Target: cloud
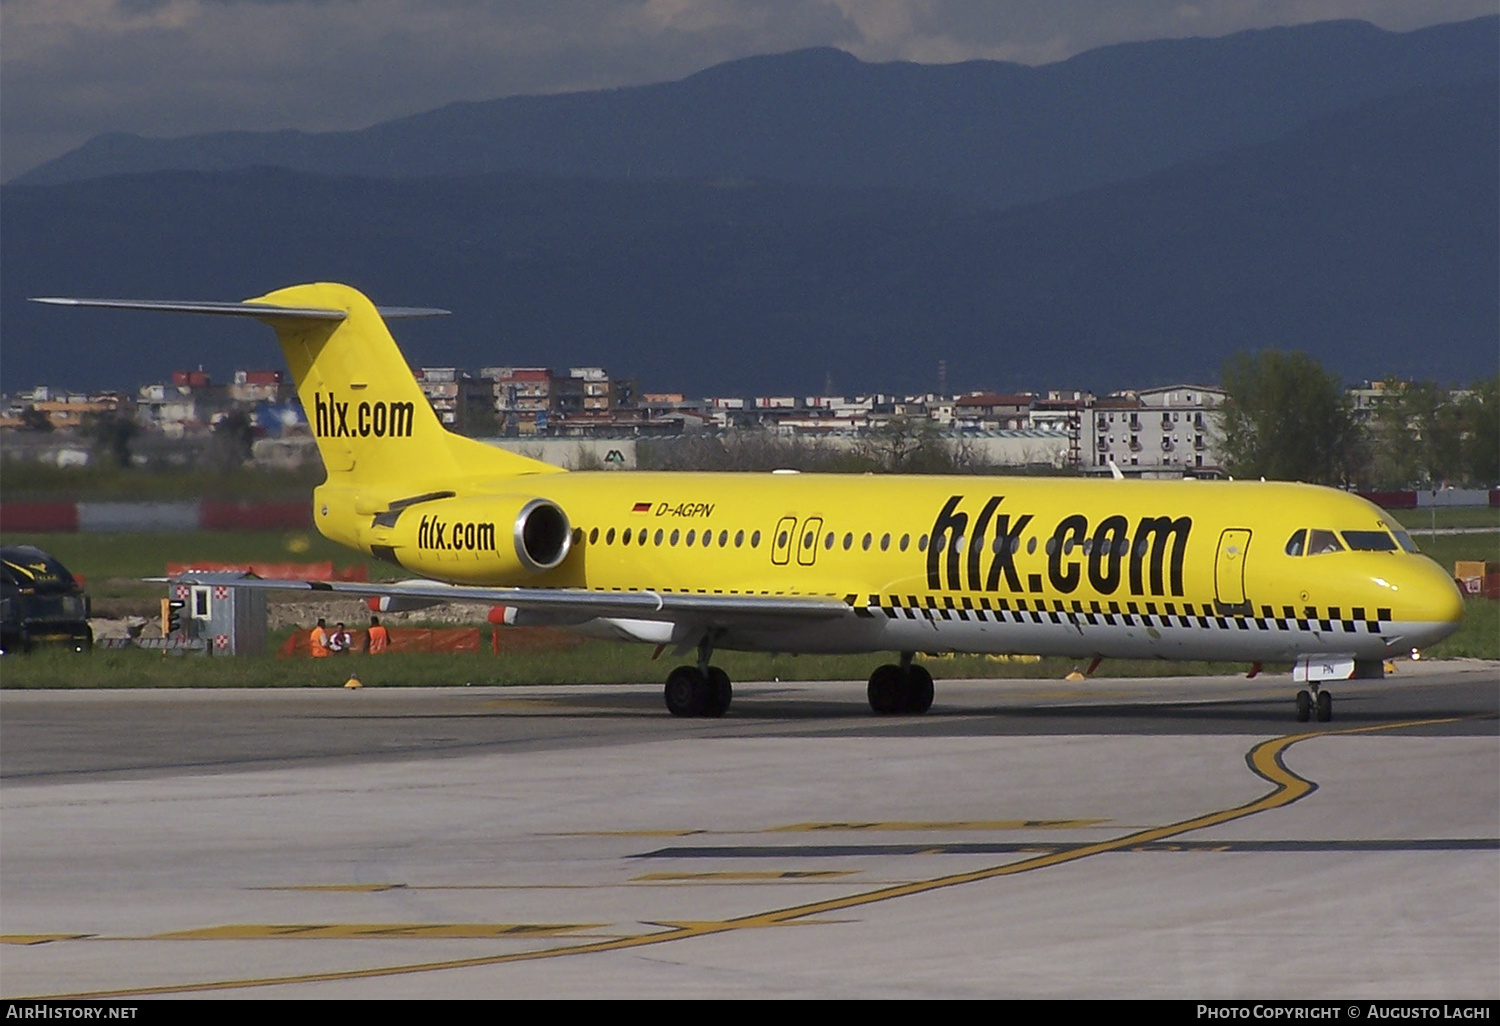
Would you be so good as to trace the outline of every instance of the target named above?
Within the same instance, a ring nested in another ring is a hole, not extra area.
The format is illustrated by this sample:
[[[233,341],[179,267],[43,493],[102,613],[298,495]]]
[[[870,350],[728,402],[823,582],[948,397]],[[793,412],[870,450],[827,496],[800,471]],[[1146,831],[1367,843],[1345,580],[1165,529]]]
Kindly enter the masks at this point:
[[[973,59],[1007,60],[1028,64],[1052,63],[1093,48],[1119,42],[1192,36],[1219,36],[1247,29],[1342,19],[1366,20],[1392,31],[1406,31],[1427,25],[1495,14],[1495,4],[1486,0],[1435,0],[1417,5],[1405,0],[1121,0],[1000,0],[996,3],[979,0],[835,0],[859,31],[860,43],[846,48],[866,60],[907,60],[934,63]]]
[[[1244,28],[1357,16],[1395,30],[1493,13],[1493,0],[1434,0],[1417,6],[1401,0],[1007,0],[527,0],[493,3],[486,0],[3,0],[0,4],[0,176],[7,179],[104,131],[170,136],[212,131],[296,128],[311,131],[350,129],[464,100],[611,87],[674,79],[732,58],[820,45],[836,45],[866,60],[944,62],[980,58],[1046,63],[1106,43],[1167,36],[1218,35]]]

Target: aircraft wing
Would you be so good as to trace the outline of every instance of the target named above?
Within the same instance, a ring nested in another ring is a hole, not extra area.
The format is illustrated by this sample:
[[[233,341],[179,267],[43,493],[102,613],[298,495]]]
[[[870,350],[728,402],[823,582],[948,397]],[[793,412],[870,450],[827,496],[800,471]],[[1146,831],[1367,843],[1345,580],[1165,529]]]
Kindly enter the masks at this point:
[[[619,618],[665,622],[686,622],[705,627],[725,627],[793,620],[803,622],[855,616],[852,596],[845,600],[827,596],[765,596],[710,594],[691,592],[619,591],[463,586],[431,581],[411,581],[395,583],[315,581],[255,578],[229,573],[185,573],[169,579],[176,584],[337,593],[360,597],[391,596],[447,602],[454,601],[489,603],[556,618],[560,621]]]

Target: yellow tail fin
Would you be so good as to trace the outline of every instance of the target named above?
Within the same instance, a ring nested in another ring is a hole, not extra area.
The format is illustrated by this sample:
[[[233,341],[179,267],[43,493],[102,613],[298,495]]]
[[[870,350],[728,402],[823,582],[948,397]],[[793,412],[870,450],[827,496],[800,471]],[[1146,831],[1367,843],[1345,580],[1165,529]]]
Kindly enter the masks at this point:
[[[346,316],[337,320],[276,314],[265,318],[275,329],[332,484],[337,475],[348,475],[349,483],[378,487],[386,482],[416,492],[427,486],[463,478],[553,473],[561,469],[453,434],[443,427],[415,380],[377,308],[358,290],[339,284],[321,283],[286,287],[245,303],[302,310],[338,310]]]

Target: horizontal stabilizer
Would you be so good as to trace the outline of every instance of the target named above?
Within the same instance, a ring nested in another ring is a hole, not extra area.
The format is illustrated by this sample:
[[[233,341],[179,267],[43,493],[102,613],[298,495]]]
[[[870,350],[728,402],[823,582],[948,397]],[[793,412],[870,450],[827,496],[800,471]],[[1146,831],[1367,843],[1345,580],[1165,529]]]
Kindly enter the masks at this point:
[[[291,307],[252,302],[195,302],[59,297],[35,297],[32,301],[45,304],[80,307],[90,307],[253,317],[262,319],[343,320],[348,316],[345,310],[322,307]],[[382,318],[389,319],[447,315],[450,311],[437,308],[403,307],[380,307],[376,309]]]

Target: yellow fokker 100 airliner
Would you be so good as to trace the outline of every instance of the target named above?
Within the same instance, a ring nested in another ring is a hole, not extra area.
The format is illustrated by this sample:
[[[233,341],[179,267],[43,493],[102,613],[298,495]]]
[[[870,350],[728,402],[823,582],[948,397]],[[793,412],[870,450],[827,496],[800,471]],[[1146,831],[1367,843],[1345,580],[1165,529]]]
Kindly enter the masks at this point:
[[[390,596],[393,601],[480,600],[505,605],[507,623],[559,625],[590,634],[697,650],[696,665],[679,666],[666,678],[665,703],[676,716],[720,716],[731,703],[731,681],[711,660],[716,649],[792,652],[897,652],[900,660],[873,670],[868,699],[875,713],[924,713],[933,701],[933,677],[912,659],[917,652],[1022,653],[1088,658],[1111,657],[1294,662],[1298,720],[1332,717],[1325,680],[1381,675],[1385,657],[1432,644],[1454,631],[1464,611],[1456,585],[1378,508],[1352,494],[1301,484],[795,474],[569,472],[447,432],[428,405],[382,318],[443,311],[379,310],[352,287],[311,283],[237,304],[51,299],[42,302],[247,316],[268,322],[277,332],[328,473],[314,494],[314,520],[323,535],[431,579],[390,585],[236,580],[238,586],[297,587]]]

